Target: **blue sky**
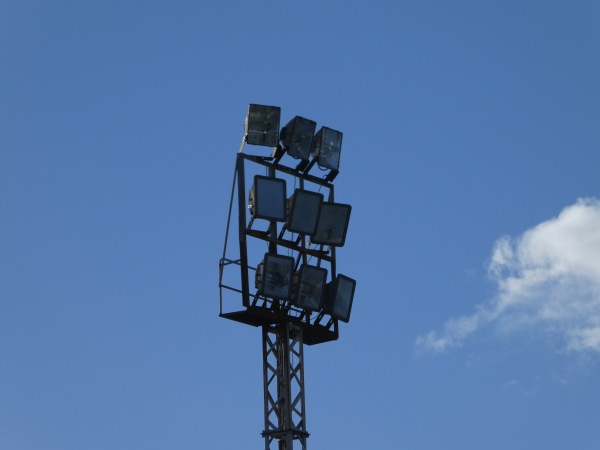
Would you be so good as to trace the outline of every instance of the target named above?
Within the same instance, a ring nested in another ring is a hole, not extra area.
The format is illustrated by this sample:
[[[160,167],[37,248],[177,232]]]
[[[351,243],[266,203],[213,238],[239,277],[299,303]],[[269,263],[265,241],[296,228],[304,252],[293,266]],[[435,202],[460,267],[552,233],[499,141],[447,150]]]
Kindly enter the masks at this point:
[[[587,450],[597,448],[600,386],[600,199],[598,169],[600,165],[600,3],[593,1],[550,1],[214,2],[51,2],[2,0],[0,9],[0,448],[12,450],[263,448],[261,331],[218,318],[218,262],[222,251],[233,170],[248,103],[280,105],[284,122],[298,114],[344,132],[340,174],[335,181],[337,200],[354,206],[346,243],[338,253],[338,270],[358,280],[351,322],[342,325],[338,342],[305,348],[308,445],[311,449],[346,448]]]

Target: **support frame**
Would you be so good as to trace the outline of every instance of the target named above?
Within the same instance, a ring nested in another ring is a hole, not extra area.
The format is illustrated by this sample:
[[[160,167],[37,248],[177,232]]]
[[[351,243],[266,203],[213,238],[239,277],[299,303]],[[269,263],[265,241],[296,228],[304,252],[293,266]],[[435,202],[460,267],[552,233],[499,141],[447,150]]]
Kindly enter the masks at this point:
[[[264,428],[262,435],[265,440],[265,450],[292,450],[296,441],[302,450],[306,450],[307,440],[304,374],[304,344],[313,345],[339,339],[338,320],[324,313],[312,314],[285,302],[264,297],[257,292],[251,294],[249,273],[257,269],[248,265],[248,239],[257,239],[266,243],[270,253],[278,253],[279,247],[296,255],[296,268],[301,260],[305,265],[309,258],[316,259],[317,265],[328,264],[331,280],[336,277],[336,258],[335,247],[326,248],[322,245],[310,249],[303,235],[296,239],[285,239],[285,228],[278,234],[277,223],[271,221],[267,231],[254,230],[246,218],[246,173],[245,163],[249,162],[266,168],[269,176],[276,177],[279,172],[295,177],[298,181],[301,189],[306,181],[329,190],[328,201],[334,202],[334,189],[330,179],[318,178],[308,174],[308,170],[301,171],[280,165],[274,158],[252,156],[242,152],[243,142],[236,162],[223,255],[219,265],[220,313],[221,317],[262,328],[264,408]],[[238,234],[239,254],[232,258],[227,258],[227,243],[235,195],[237,196],[238,216]],[[234,291],[242,296],[242,310],[230,312],[224,311],[223,291]],[[240,271],[239,284],[231,285],[224,282],[224,271],[237,266]]]

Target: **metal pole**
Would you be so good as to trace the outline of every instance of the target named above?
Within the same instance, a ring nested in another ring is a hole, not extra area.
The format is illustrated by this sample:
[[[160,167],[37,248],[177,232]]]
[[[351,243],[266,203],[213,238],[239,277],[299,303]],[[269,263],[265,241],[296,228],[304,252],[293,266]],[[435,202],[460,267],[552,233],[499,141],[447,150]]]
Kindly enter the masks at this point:
[[[299,440],[301,450],[306,450],[306,441],[309,435],[306,431],[304,381],[303,339],[302,328],[287,322],[276,324],[263,325],[263,357],[265,428],[262,434],[265,439],[265,450],[292,450],[294,441]],[[276,443],[277,447],[270,446]]]
[[[246,203],[244,163],[244,157],[242,153],[237,154],[236,168],[238,183],[238,205],[239,213],[238,217],[239,241],[242,293],[242,302],[243,306],[248,307],[250,303],[249,300],[249,288],[248,263],[246,241],[246,211],[247,207]]]

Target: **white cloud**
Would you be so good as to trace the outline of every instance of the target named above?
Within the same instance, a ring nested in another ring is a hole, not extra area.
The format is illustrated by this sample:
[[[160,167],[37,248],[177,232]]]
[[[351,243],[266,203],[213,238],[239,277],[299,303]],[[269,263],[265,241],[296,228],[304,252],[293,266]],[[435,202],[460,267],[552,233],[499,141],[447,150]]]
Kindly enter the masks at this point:
[[[419,351],[441,352],[449,348],[461,346],[467,337],[483,327],[493,325],[506,332],[523,328],[534,329],[543,334],[561,339],[566,350],[577,352],[587,351],[600,352],[600,200],[589,198],[580,200],[562,211],[559,216],[535,226],[516,238],[502,237],[495,243],[488,269],[490,277],[496,285],[496,293],[492,300],[484,304],[478,305],[474,313],[448,320],[440,332],[432,331],[417,338],[416,344]]]

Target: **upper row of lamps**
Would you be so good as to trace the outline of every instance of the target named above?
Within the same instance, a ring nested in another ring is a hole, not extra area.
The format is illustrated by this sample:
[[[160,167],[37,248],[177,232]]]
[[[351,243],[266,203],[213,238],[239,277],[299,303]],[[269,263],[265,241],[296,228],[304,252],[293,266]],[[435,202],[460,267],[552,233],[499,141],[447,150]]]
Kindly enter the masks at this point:
[[[250,104],[245,126],[246,142],[253,145],[276,147],[273,156],[277,163],[286,152],[291,157],[302,160],[295,170],[304,172],[308,172],[315,163],[324,170],[331,170],[325,179],[331,181],[338,175],[343,133],[327,127],[321,127],[315,135],[316,122],[299,116],[294,117],[291,121],[280,130],[280,108],[278,107]],[[309,162],[311,155],[313,160]]]

